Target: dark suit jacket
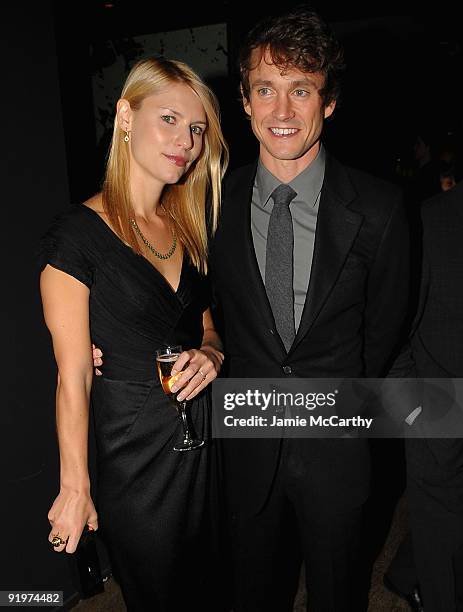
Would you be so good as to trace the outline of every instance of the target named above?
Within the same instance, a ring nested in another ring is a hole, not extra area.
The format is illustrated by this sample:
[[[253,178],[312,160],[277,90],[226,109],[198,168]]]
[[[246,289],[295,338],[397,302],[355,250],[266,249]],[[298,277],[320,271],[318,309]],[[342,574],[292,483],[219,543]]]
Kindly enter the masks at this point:
[[[422,278],[418,311],[411,339],[411,358],[417,376],[421,378],[463,378],[463,181],[452,189],[434,197],[423,204],[421,213],[423,230],[423,255]],[[425,440],[408,440],[407,445],[407,467],[411,477],[453,511],[463,511],[463,439],[440,439],[429,438]],[[423,399],[423,418],[427,418],[427,413],[446,407],[429,405],[429,396],[425,393]],[[401,356],[401,368],[403,375],[407,375],[405,364],[410,353]]]
[[[422,209],[423,237],[423,271],[417,322],[412,344],[414,357],[418,375],[422,377],[463,377],[463,181],[450,190],[438,195],[424,203]]]
[[[319,209],[310,282],[300,325],[293,345],[287,354],[277,331],[255,255],[251,233],[250,206],[257,163],[235,170],[225,182],[221,220],[211,248],[211,273],[221,315],[229,377],[264,377],[380,377],[388,371],[403,324],[407,301],[408,275],[408,230],[402,206],[401,192],[397,187],[356,170],[345,167],[328,155]],[[368,493],[369,455],[365,441],[327,439],[291,440],[310,467],[307,479],[322,507],[331,503],[339,509],[360,505]],[[242,511],[257,512],[265,502],[277,468],[280,446],[279,440],[224,440],[226,480],[229,490],[231,504]]]

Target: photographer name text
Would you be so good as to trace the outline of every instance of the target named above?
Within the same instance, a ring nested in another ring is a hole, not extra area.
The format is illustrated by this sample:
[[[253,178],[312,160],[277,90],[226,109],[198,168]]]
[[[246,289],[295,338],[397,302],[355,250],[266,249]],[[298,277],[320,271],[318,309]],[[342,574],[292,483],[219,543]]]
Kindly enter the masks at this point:
[[[245,418],[234,417],[233,415],[228,415],[224,417],[224,425],[228,427],[338,427],[343,428],[360,427],[369,429],[373,422],[373,418],[366,418],[359,416],[344,418],[334,415],[327,417],[310,415],[308,418],[298,416],[294,417],[280,417],[274,416],[271,418],[255,415]]]

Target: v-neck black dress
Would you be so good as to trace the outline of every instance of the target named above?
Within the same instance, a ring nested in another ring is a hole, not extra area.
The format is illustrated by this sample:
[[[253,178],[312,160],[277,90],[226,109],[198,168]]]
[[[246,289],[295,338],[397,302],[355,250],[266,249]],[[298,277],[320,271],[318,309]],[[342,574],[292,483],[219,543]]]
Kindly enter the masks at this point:
[[[93,378],[92,401],[97,447],[98,482],[96,502],[101,533],[109,551],[114,574],[121,586],[128,609],[170,612],[195,608],[188,605],[190,597],[198,604],[201,600],[201,577],[208,573],[200,554],[209,550],[205,530],[210,531],[211,489],[211,445],[186,453],[172,451],[174,442],[182,438],[179,418],[161,388],[156,370],[155,350],[165,344],[181,344],[185,348],[199,347],[202,339],[202,316],[209,299],[207,280],[198,273],[185,255],[178,290],[174,291],[162,275],[144,258],[136,254],[117,237],[97,213],[82,204],[57,217],[41,242],[41,266],[50,265],[76,278],[90,288],[90,323],[92,340],[104,353],[103,376]],[[198,435],[209,439],[209,394],[204,393],[190,403],[191,419]]]

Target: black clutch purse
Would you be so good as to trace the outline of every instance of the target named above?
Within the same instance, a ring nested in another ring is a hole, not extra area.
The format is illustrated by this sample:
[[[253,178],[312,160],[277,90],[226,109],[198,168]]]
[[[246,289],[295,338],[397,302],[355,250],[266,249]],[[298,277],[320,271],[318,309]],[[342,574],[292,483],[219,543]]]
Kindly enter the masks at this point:
[[[73,573],[75,586],[84,600],[104,591],[104,586],[96,541],[96,532],[85,527],[74,555],[69,555],[73,568]]]

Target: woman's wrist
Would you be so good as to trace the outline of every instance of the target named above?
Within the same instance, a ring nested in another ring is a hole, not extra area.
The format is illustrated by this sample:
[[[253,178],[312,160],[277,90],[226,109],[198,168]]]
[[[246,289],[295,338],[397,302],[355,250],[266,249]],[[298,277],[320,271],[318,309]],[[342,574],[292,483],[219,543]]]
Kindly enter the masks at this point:
[[[203,352],[206,356],[212,363],[217,376],[221,369],[224,359],[224,355],[221,350],[219,350],[216,346],[206,343],[201,346],[200,351]]]
[[[208,356],[213,358],[213,361],[217,360],[221,366],[224,359],[224,355],[221,349],[223,347],[219,347],[211,343],[207,342],[207,343],[202,344],[199,350],[208,355]]]
[[[76,480],[68,478],[61,476],[60,488],[61,492],[73,493],[80,495],[90,495],[90,483],[89,479]]]

